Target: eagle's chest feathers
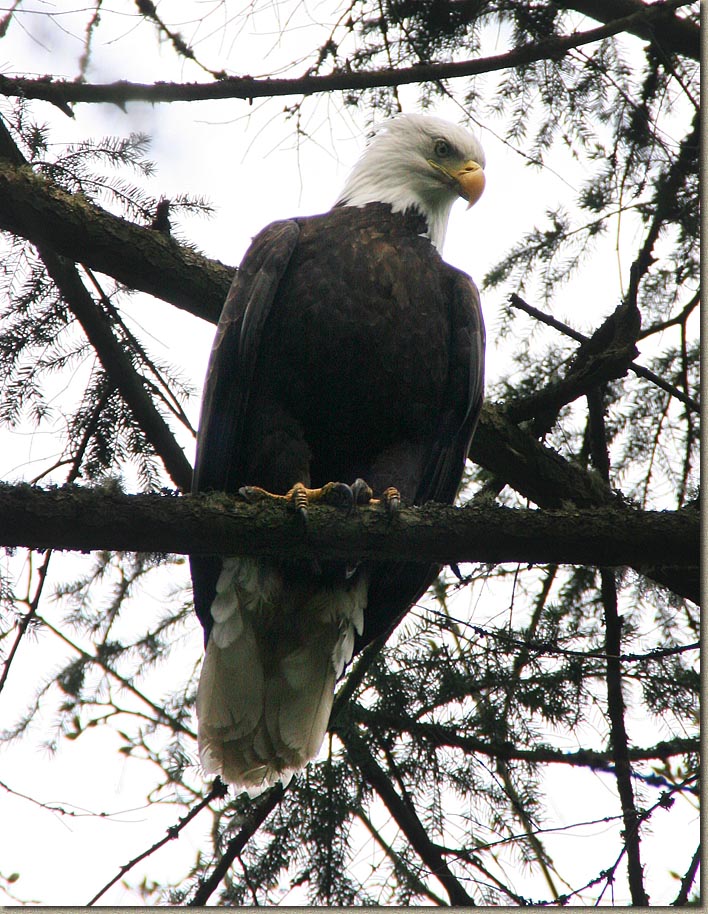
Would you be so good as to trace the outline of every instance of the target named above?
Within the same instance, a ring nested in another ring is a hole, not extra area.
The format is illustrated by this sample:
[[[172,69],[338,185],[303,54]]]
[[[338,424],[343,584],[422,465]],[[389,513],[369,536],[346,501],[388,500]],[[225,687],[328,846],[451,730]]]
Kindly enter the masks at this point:
[[[265,330],[260,375],[306,426],[311,416],[317,416],[318,430],[328,428],[346,441],[360,437],[365,428],[369,445],[381,448],[392,435],[425,438],[433,429],[444,394],[449,362],[450,340],[447,275],[434,248],[399,215],[386,214],[378,231],[360,223],[362,210],[343,209],[340,220],[326,234],[317,230],[316,219],[305,224],[299,245],[281,286],[277,311],[273,313]]]

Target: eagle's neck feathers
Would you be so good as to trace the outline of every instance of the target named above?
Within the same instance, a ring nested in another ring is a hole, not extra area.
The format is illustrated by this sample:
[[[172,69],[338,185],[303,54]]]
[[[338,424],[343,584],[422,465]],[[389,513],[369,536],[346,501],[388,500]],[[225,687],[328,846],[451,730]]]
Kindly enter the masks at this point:
[[[428,228],[426,235],[438,250],[442,251],[451,208],[458,196],[454,188],[440,180],[440,176],[429,164],[436,142],[444,138],[465,157],[484,161],[484,155],[475,137],[463,129],[436,118],[413,115],[402,115],[388,122],[383,130],[376,134],[351,172],[335,205],[362,206],[376,202],[390,205],[393,212],[416,210],[425,218]]]
[[[448,193],[440,194],[437,187],[429,188],[421,187],[422,181],[412,182],[405,171],[406,163],[392,163],[390,157],[383,161],[371,157],[368,161],[362,160],[351,174],[336,204],[361,207],[376,202],[390,205],[392,212],[418,211],[424,218],[428,228],[425,234],[438,251],[442,251],[451,209],[456,197]],[[394,175],[400,175],[400,180],[393,180]]]

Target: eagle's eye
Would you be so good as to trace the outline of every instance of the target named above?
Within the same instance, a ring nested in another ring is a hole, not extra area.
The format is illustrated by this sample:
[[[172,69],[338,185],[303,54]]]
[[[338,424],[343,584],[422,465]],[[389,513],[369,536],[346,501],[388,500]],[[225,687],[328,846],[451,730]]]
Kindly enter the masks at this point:
[[[451,148],[450,144],[446,141],[442,139],[438,139],[435,143],[434,148],[435,154],[440,158],[444,158],[448,157],[451,153]]]

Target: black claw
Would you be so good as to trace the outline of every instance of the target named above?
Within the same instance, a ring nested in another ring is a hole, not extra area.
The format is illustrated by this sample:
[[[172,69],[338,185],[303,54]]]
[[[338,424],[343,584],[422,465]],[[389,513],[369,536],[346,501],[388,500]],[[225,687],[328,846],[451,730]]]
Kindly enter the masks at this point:
[[[394,487],[389,487],[384,491],[382,499],[388,513],[391,514],[395,514],[399,512],[401,507],[401,496],[399,491]]]
[[[366,481],[358,477],[351,486],[354,502],[357,505],[364,505],[369,504],[373,496],[373,491]]]
[[[344,483],[337,482],[331,483],[323,497],[323,502],[334,507],[351,509],[356,501],[355,494],[352,487]]]
[[[254,505],[259,499],[260,491],[250,486],[244,486],[238,489],[238,494],[247,502]]]

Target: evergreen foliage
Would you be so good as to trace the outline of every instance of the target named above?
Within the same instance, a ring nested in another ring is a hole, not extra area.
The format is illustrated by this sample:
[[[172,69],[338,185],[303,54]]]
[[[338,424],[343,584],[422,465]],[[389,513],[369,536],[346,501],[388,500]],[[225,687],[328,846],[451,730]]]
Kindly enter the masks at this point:
[[[214,788],[209,796],[195,766],[195,630],[184,558],[153,553],[97,553],[75,567],[50,551],[23,556],[10,550],[0,578],[0,692],[11,690],[20,648],[45,633],[66,647],[61,667],[36,671],[36,688],[19,717],[3,723],[0,746],[29,738],[37,715],[47,727],[40,739],[52,752],[100,727],[111,727],[129,764],[152,763],[155,779],[148,801],[175,804],[175,839],[192,817],[212,820],[192,867],[166,882],[120,874],[147,903],[266,904],[296,898],[316,905],[525,904],[647,902],[648,870],[642,871],[643,836],[662,831],[670,843],[672,810],[698,803],[698,607],[660,580],[680,579],[696,568],[617,568],[495,564],[446,569],[385,645],[373,645],[355,660],[335,702],[327,753],[290,782],[253,801]],[[488,384],[487,399],[528,438],[540,440],[602,488],[636,509],[698,510],[699,382],[698,62],[670,45],[676,29],[698,28],[698,3],[669,1],[650,15],[643,0],[621,5],[628,25],[591,43],[560,52],[563,37],[611,23],[602,4],[493,0],[360,0],[340,5],[307,63],[309,76],[421,67],[414,103],[425,108],[453,101],[462,116],[487,126],[513,150],[532,180],[561,157],[579,176],[576,193],[549,204],[536,225],[519,225],[509,211],[509,246],[483,278],[483,297],[515,295],[490,333],[507,362]],[[182,442],[194,436],[186,405],[199,397],[189,376],[150,353],[134,291],[78,265],[75,271],[127,371],[139,380],[140,404],[92,339],[67,287],[60,288],[51,264],[52,239],[5,232],[0,281],[0,421],[2,429],[52,435],[57,452],[37,470],[30,463],[12,476],[36,483],[75,482],[163,494],[180,485],[161,447],[155,416]],[[27,167],[82,201],[163,234],[188,250],[188,218],[212,211],[206,200],[186,192],[163,200],[147,134],[56,144],[27,85],[16,102],[10,74],[0,81],[0,113],[8,135],[0,143],[0,166]],[[170,53],[222,81],[222,67],[193,48],[173,4],[140,3],[130,10],[136,28],[150,28]],[[562,819],[554,772],[575,771],[581,793],[592,773],[616,793],[614,811],[589,823]],[[595,301],[593,288],[598,245],[619,229],[634,242],[622,302]],[[525,508],[528,496],[492,463],[470,465],[461,499]],[[435,65],[490,56],[498,35],[507,49],[543,45],[541,58],[465,79],[437,79]],[[532,395],[566,381],[594,356],[617,349],[615,369],[555,406],[519,416]],[[611,828],[596,869],[557,867],[553,834],[577,834],[578,855],[591,830]],[[372,88],[331,93],[328,104],[346,109],[365,105],[375,120],[400,108],[403,89],[373,82]],[[564,295],[578,295],[583,282],[583,344],[521,310],[521,295],[549,315],[561,314]],[[86,38],[78,82],[88,84],[101,33],[100,2],[76,15]],[[675,891],[649,900],[662,904],[695,902],[697,855],[675,877]],[[212,3],[239,33],[253,25],[263,4]],[[304,144],[314,100],[304,92],[284,113]],[[297,4],[279,3],[284,38]],[[627,371],[636,358],[665,384]],[[19,9],[2,20],[5,32],[21,26]],[[16,880],[1,878],[0,890],[16,899]],[[527,466],[529,484],[549,467]]]

